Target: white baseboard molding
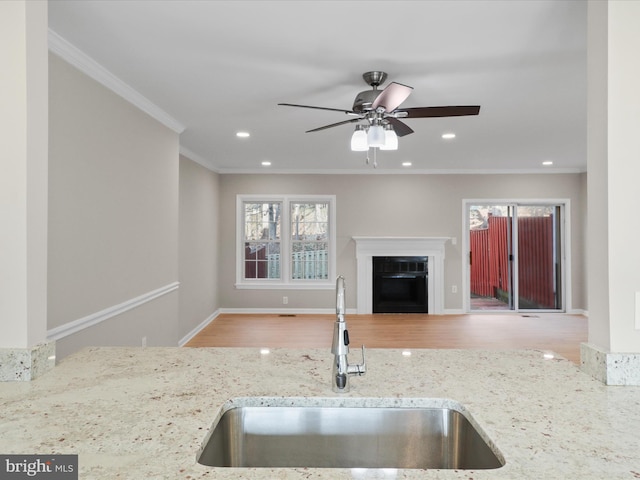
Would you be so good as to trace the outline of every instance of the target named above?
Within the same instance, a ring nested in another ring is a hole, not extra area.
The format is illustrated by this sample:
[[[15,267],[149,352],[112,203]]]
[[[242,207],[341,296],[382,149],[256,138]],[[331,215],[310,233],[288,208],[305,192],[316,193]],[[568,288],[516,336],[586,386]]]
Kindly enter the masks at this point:
[[[219,313],[242,314],[280,314],[284,315],[309,314],[335,314],[337,310],[329,308],[303,308],[299,309],[289,308],[277,308],[273,309],[267,308],[221,308]],[[347,309],[346,314],[354,315],[357,314],[357,309]]]
[[[220,309],[218,309],[192,330],[186,335],[178,342],[178,346],[183,347],[187,343],[209,324],[218,317],[220,313]]]
[[[287,309],[252,308],[222,308],[218,311],[221,313],[238,314],[314,314],[334,314],[336,313],[335,309],[327,308]],[[461,309],[446,309],[442,314],[449,315],[457,315],[466,313]],[[351,315],[358,315],[357,308],[346,309],[346,314]]]
[[[172,283],[121,303],[84,317],[48,330],[47,335],[47,340],[57,340],[73,334],[102,322],[147,303],[159,297],[167,294],[179,288],[180,283],[176,281]]]

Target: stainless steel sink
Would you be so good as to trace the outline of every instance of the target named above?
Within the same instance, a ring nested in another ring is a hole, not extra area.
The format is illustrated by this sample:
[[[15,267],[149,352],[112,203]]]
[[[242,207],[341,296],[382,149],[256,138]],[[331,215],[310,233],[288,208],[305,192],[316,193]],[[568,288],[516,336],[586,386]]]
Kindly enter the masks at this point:
[[[198,455],[198,463],[218,467],[298,467],[321,468],[391,468],[414,469],[493,469],[501,467],[504,463],[463,413],[452,408],[339,407],[273,406],[245,406],[227,410],[212,427]]]

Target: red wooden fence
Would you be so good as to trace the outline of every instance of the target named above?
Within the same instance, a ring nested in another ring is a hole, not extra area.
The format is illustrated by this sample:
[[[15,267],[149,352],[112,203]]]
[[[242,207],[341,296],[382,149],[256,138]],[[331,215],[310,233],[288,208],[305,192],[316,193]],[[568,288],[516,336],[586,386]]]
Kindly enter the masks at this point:
[[[257,248],[253,251],[249,246],[245,246],[245,278],[250,279],[261,278],[267,278],[268,266],[266,259],[266,248]]]
[[[556,308],[555,299],[555,268],[553,254],[553,217],[518,217],[518,228],[519,302],[521,308]],[[489,216],[488,229],[472,230],[470,235],[471,266],[470,270],[471,292],[475,296],[498,298],[501,291],[510,293],[512,289],[509,280],[509,253],[508,246],[511,241],[511,235],[508,217]]]

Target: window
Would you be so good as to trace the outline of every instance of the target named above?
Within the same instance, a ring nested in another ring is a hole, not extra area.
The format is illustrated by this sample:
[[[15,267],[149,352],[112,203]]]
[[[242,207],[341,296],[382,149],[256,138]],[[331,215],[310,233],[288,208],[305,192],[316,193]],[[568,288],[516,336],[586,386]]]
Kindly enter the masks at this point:
[[[281,225],[280,219],[282,208],[282,202],[245,202],[243,206],[244,222],[244,260],[245,266],[244,279],[251,279],[266,278],[273,279],[280,279]]]
[[[298,279],[328,280],[328,256],[329,246],[328,242],[329,226],[329,202],[309,202],[307,203],[291,203],[291,278]]]
[[[333,288],[335,273],[335,196],[271,196],[239,195],[237,199],[238,223],[237,287],[245,288]]]

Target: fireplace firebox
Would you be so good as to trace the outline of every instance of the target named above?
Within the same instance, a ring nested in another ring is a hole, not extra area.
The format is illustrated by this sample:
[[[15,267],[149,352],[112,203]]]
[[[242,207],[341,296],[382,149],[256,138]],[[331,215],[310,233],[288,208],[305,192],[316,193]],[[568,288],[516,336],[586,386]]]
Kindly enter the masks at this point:
[[[373,257],[373,313],[428,313],[428,256],[410,257],[386,257]]]

